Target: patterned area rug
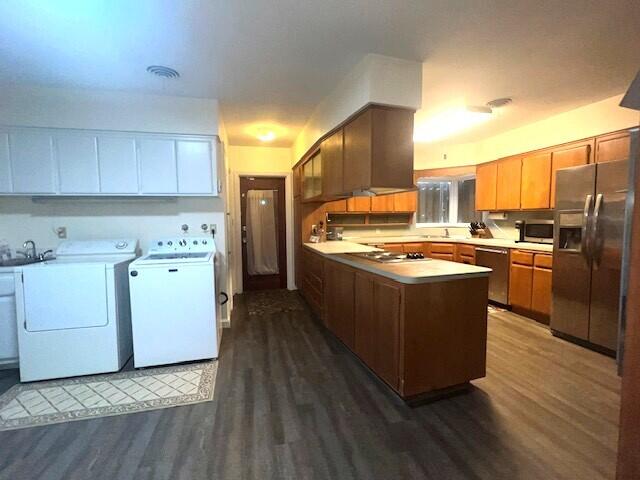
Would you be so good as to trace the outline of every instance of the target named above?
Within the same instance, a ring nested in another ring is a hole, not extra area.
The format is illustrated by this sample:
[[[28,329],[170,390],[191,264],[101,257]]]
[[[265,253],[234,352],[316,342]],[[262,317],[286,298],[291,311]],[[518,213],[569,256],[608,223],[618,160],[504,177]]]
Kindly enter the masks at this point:
[[[265,315],[282,312],[295,311],[304,311],[304,306],[298,293],[294,291],[282,290],[266,290],[262,291],[251,291],[244,294],[249,315]]]
[[[217,361],[204,362],[126,372],[16,385],[0,396],[0,431],[16,429],[159,409],[204,402],[212,400],[214,391],[217,368]]]

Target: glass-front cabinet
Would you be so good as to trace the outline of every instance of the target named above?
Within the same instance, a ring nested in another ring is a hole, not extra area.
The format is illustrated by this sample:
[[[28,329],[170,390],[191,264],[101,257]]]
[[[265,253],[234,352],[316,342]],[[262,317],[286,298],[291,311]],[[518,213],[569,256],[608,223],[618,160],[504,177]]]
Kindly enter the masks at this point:
[[[303,164],[303,199],[306,200],[322,196],[322,159],[319,151]]]

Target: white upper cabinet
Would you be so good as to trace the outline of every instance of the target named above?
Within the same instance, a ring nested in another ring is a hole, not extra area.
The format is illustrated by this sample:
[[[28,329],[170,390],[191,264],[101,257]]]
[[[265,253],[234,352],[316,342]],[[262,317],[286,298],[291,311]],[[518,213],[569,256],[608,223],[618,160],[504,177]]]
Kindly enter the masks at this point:
[[[201,194],[210,194],[214,193],[217,172],[214,168],[212,160],[215,150],[213,149],[212,142],[207,140],[180,140],[176,142],[177,148],[177,158],[178,190],[180,193]]]
[[[177,193],[177,171],[176,162],[175,141],[160,139],[143,139],[137,141],[138,149],[138,158],[140,169],[140,185],[142,194],[173,194]]]
[[[135,138],[124,138],[105,136],[100,136],[98,139],[98,149],[100,184],[100,192],[104,194],[138,194],[138,183],[137,160]]]
[[[63,135],[54,136],[55,156],[58,165],[59,185],[59,192],[63,194],[88,194],[100,192],[99,172],[96,136],[82,135]]]
[[[40,195],[163,196],[217,196],[221,193],[218,184],[219,170],[222,166],[217,162],[218,142],[215,136],[183,135],[64,129],[6,127],[0,129],[0,195]]]
[[[9,136],[5,133],[0,133],[0,193],[12,193],[12,180],[9,150]]]
[[[13,193],[46,194],[52,194],[57,192],[52,136],[48,134],[20,132],[14,132],[9,135],[11,165],[13,188]]]

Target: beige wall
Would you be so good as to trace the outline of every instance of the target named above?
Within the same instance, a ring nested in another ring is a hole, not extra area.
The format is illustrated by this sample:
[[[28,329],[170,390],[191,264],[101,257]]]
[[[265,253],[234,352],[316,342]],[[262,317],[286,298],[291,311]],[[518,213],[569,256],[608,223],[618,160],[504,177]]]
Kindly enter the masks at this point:
[[[634,126],[640,123],[638,112],[618,106],[623,95],[619,95],[591,104],[515,129],[500,134],[475,143],[459,144],[443,142],[430,144],[416,144],[414,151],[414,164],[416,169],[448,167],[462,165],[481,163],[499,158],[568,142]],[[442,158],[447,154],[447,159]]]
[[[227,151],[230,172],[267,173],[290,171],[293,164],[292,150],[290,148],[270,147],[236,146],[228,146]]]

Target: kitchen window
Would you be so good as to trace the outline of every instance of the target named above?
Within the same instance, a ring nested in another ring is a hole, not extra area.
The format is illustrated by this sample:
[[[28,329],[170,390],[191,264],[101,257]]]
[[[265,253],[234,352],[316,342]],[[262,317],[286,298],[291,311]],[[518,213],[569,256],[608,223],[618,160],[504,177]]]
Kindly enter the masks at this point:
[[[420,227],[437,226],[466,226],[469,222],[481,220],[481,212],[475,211],[475,177],[470,175],[465,177],[433,178],[422,178],[418,180],[418,205],[416,217],[416,226]]]

